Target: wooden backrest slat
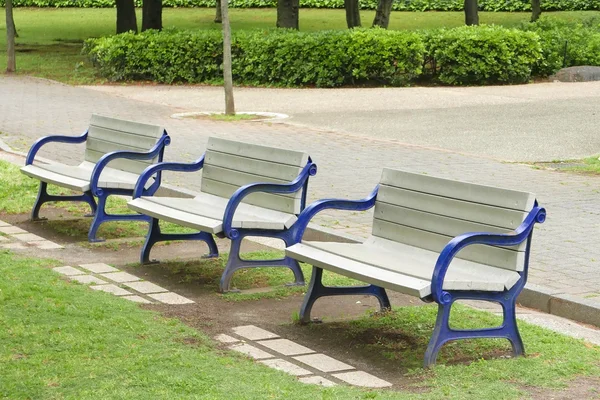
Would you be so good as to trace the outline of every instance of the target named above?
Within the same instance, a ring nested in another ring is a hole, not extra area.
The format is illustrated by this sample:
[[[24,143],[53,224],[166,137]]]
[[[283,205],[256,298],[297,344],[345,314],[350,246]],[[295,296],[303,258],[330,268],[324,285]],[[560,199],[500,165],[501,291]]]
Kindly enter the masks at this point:
[[[103,156],[108,153],[115,151],[124,151],[147,152],[153,147],[163,135],[164,129],[159,126],[117,119],[96,115],[92,115],[91,122],[88,131],[88,137],[86,142],[85,161],[96,163]],[[150,160],[128,160],[120,159],[112,161],[109,165],[110,168],[119,169],[127,172],[140,173],[149,165],[158,160],[158,156]]]
[[[211,137],[207,145],[204,164],[201,188],[202,192],[228,198],[240,187],[250,183],[262,182],[271,183],[288,183],[296,179],[308,160],[308,155],[302,152],[237,142]],[[294,213],[299,213],[301,206],[301,191],[290,194],[273,194],[263,193],[250,195],[242,200],[246,203],[283,212]]]
[[[453,237],[469,232],[509,233],[518,227],[524,220],[535,201],[535,196],[529,193],[502,189],[394,170],[384,169],[375,207],[373,226],[373,235],[433,251],[440,252]],[[518,246],[509,247],[481,246],[470,246],[459,253],[457,257],[464,259],[512,270],[519,270],[523,268],[522,262],[525,243]]]

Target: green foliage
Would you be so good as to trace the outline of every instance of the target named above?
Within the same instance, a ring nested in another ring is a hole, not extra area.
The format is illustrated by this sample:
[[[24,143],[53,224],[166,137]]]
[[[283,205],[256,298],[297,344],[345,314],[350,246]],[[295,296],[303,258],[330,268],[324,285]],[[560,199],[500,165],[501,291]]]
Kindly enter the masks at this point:
[[[541,57],[541,47],[537,33],[504,28],[496,26],[465,26],[460,28],[448,29],[442,29],[426,34],[427,49],[432,72],[438,81],[444,84],[457,85],[497,84],[525,83],[530,79],[533,66]]]
[[[421,73],[424,48],[420,34],[408,32],[373,29],[369,30],[324,31],[313,33],[281,30],[239,31],[234,34],[232,46],[234,80],[239,83],[283,86],[314,85],[321,87],[330,87],[371,81],[392,85],[405,85]],[[84,50],[98,67],[102,76],[112,80],[151,80],[163,83],[185,82],[196,83],[217,81],[221,79],[222,42],[220,33],[215,31],[181,31],[169,30],[164,32],[149,31],[136,35],[129,33],[115,36],[89,40],[85,43]]]
[[[398,0],[393,3],[393,10],[398,11],[462,11],[464,2],[460,0]],[[16,7],[67,7],[106,8],[115,7],[115,0],[13,0]],[[559,11],[596,10],[600,9],[600,0],[544,0],[541,5],[543,11]],[[479,0],[480,11],[531,11],[531,5],[529,0]],[[215,0],[163,0],[163,7],[215,7]],[[231,8],[253,8],[276,7],[277,0],[232,0],[229,4]],[[300,0],[300,6],[306,8],[344,8],[344,0]],[[362,0],[360,8],[372,10],[377,8],[378,0]],[[142,0],[135,0],[136,7],[142,7]],[[0,0],[0,6],[4,6],[4,0]]]
[[[542,48],[542,58],[535,64],[533,74],[541,76],[547,76],[557,72],[560,68],[581,65],[600,65],[600,21],[592,19],[579,23],[572,23],[550,18],[542,18],[534,24],[524,24],[521,29],[534,32],[539,35]]]

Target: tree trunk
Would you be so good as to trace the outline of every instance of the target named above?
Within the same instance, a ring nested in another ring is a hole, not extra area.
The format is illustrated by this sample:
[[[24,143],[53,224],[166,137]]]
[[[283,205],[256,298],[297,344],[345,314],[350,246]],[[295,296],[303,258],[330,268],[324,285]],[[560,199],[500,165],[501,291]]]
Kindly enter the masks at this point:
[[[15,22],[14,24],[14,20],[13,18],[12,25],[14,33],[14,37],[17,38],[19,37],[16,27]]]
[[[225,115],[235,115],[235,110],[233,93],[232,82],[232,68],[231,45],[231,32],[228,11],[228,1],[226,0],[221,2],[222,27],[223,37],[223,73],[225,97]]]
[[[150,29],[162,30],[162,0],[143,0],[142,15],[143,15],[142,26],[142,31]]]
[[[465,20],[466,25],[479,25],[478,10],[478,5],[477,0],[464,0],[464,4]]]
[[[351,29],[355,27],[361,27],[360,10],[360,5],[359,0],[344,0],[345,9],[346,13],[346,19],[348,28]]]
[[[531,22],[534,22],[538,20],[542,12],[541,7],[541,1],[539,0],[531,0],[532,10]]]
[[[222,17],[221,4],[221,0],[216,0],[216,12],[214,22],[217,23],[222,23]]]
[[[135,11],[134,0],[116,0],[117,18],[116,25],[117,23],[117,34],[132,31],[137,33],[137,21]]]
[[[13,14],[12,0],[6,0],[5,5],[6,20],[7,40],[7,66],[6,73],[12,73],[16,72],[16,65],[15,42],[15,34]]]
[[[390,14],[391,14],[393,0],[379,0],[378,5],[373,23],[373,27],[378,26],[382,28],[387,29],[389,25]]]
[[[289,28],[299,30],[299,0],[278,0],[277,5],[277,22],[276,26],[279,28]]]

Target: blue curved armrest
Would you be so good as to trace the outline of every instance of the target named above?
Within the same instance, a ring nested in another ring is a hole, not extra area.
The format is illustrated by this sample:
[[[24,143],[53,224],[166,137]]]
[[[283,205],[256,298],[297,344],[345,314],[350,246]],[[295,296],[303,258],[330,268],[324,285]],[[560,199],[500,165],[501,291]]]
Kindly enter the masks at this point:
[[[241,187],[233,194],[228,203],[225,210],[223,220],[223,231],[226,236],[231,239],[235,239],[239,236],[239,232],[231,227],[234,215],[236,210],[243,198],[255,192],[278,193],[293,193],[303,188],[305,183],[310,176],[316,175],[317,167],[309,158],[309,160],[296,179],[292,182],[283,184],[269,183],[252,183]]]
[[[443,283],[448,268],[452,260],[460,250],[469,245],[476,244],[483,244],[497,246],[513,246],[521,243],[527,239],[533,230],[535,223],[544,223],[546,216],[546,210],[538,206],[537,201],[533,208],[519,227],[512,232],[507,234],[500,234],[481,232],[473,232],[463,234],[452,239],[444,248],[438,257],[432,277],[431,284],[431,289],[433,300],[440,304],[446,304],[448,300],[448,294],[443,291]]]
[[[296,243],[300,242],[307,226],[311,219],[318,213],[326,209],[350,210],[355,211],[364,211],[373,207],[377,197],[379,186],[378,184],[366,198],[358,200],[334,199],[324,199],[316,201],[311,204],[299,215],[297,220],[293,227],[294,230],[293,235]]]
[[[143,194],[146,183],[154,174],[160,171],[168,170],[172,171],[191,172],[197,171],[203,168],[205,156],[204,154],[198,159],[191,163],[163,162],[147,167],[139,177],[134,189],[133,196],[134,199],[142,196]]]
[[[96,196],[102,196],[102,189],[98,187],[98,183],[102,170],[112,161],[118,158],[135,159],[140,160],[156,158],[159,155],[166,145],[170,144],[170,138],[165,132],[157,143],[147,152],[121,151],[119,150],[108,153],[101,157],[95,165],[90,178],[90,188],[92,193]]]
[[[39,139],[33,144],[28,153],[26,160],[25,165],[29,165],[33,163],[35,156],[42,146],[48,143],[52,142],[56,142],[74,144],[85,142],[87,138],[88,130],[79,136],[66,136],[56,135],[43,137]]]

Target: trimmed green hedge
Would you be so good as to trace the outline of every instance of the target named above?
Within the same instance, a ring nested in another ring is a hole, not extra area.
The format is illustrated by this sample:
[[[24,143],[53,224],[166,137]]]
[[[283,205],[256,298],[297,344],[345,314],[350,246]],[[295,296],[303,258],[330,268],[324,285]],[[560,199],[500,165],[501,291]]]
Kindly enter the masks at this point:
[[[369,83],[398,86],[407,85],[419,79],[454,85],[474,84],[515,83],[527,82],[531,77],[532,68],[541,60],[542,50],[538,33],[493,26],[480,26],[418,32],[392,31],[380,29],[362,29],[308,33],[286,30],[240,31],[234,33],[232,48],[234,79],[236,83],[256,85],[333,87]],[[221,81],[222,45],[221,33],[213,31],[184,31],[168,30],[164,32],[149,31],[136,35],[130,33],[86,41],[84,49],[98,68],[101,75],[111,80],[149,80],[164,83],[185,82],[194,83]]]
[[[284,86],[313,85],[321,87],[332,87],[370,81],[392,85],[406,85],[421,73],[425,47],[419,33],[376,29],[364,30],[325,31],[313,33],[306,33],[289,30],[243,31],[234,33],[232,47],[234,80],[238,83]],[[168,30],[163,32],[149,31],[136,35],[129,33],[87,41],[84,48],[98,68],[101,75],[111,80],[150,80],[163,83],[186,82],[193,83],[212,82],[222,80],[222,39],[219,31],[182,31]]]
[[[396,0],[393,4],[393,10],[400,11],[463,11],[463,0]],[[14,5],[18,7],[75,7],[106,8],[115,6],[115,0],[13,0]],[[541,5],[543,11],[567,11],[590,10],[600,10],[600,0],[542,0]],[[481,11],[531,11],[530,0],[479,0],[479,6]],[[163,0],[163,6],[168,7],[215,7],[215,0]],[[230,0],[230,8],[247,8],[276,7],[277,0]],[[300,0],[301,7],[312,8],[344,8],[344,0]],[[378,0],[361,0],[361,9],[376,9]],[[143,0],[135,0],[136,6],[141,7]],[[4,6],[4,0],[0,0],[0,6]]]
[[[542,49],[539,36],[533,32],[526,32],[514,29],[507,29],[495,26],[465,26],[457,28],[437,30],[426,35],[427,49],[431,67],[430,73],[441,83],[449,85],[472,85],[506,83],[525,83],[530,80],[533,67],[541,57]]]

